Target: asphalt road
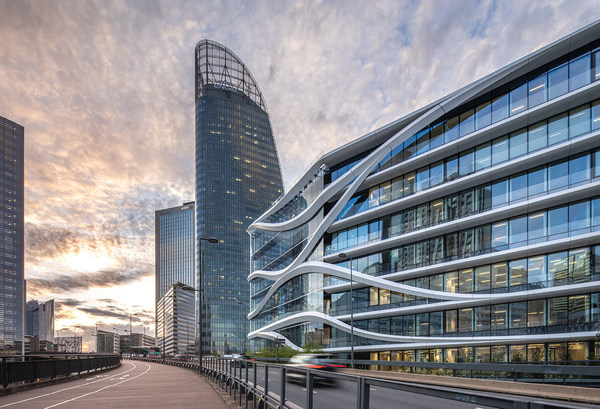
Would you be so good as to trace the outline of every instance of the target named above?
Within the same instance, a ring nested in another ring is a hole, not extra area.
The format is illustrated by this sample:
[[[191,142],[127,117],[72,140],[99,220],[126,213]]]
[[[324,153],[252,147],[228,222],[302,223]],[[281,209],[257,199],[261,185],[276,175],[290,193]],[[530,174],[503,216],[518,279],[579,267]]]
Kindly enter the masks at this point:
[[[190,370],[173,366],[135,361],[123,361],[121,367],[76,380],[28,390],[0,397],[0,408],[15,409],[48,409],[52,408],[65,409],[92,409],[96,408],[109,409],[162,409],[191,408],[214,409],[228,409],[221,397],[206,381]]]

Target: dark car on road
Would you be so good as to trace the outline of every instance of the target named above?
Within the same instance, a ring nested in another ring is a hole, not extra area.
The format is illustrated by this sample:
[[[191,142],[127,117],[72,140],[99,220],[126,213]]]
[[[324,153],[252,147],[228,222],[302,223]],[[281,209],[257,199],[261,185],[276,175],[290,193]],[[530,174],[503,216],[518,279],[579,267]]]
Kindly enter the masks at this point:
[[[234,355],[234,366],[237,367],[252,367],[254,359],[254,358],[251,357],[246,355]]]
[[[313,369],[318,371],[333,372],[346,367],[343,365],[339,365],[335,363],[330,355],[322,354],[299,354],[289,359],[286,372],[286,380],[289,382],[296,382],[306,386],[306,371],[298,369]],[[330,377],[325,373],[321,372],[313,372],[313,380],[314,384],[320,384],[327,383],[334,384],[336,379]]]

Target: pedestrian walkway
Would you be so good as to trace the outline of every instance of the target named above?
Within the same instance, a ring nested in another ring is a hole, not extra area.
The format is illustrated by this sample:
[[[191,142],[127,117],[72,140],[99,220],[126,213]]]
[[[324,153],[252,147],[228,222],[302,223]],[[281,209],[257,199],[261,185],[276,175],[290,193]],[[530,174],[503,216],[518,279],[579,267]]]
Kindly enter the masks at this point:
[[[48,409],[56,407],[62,409],[98,408],[109,409],[162,409],[191,408],[214,409],[229,409],[229,407],[207,381],[192,371],[179,367],[148,362],[124,360],[121,367],[85,378],[65,383],[27,390],[10,395],[0,397],[0,409]]]

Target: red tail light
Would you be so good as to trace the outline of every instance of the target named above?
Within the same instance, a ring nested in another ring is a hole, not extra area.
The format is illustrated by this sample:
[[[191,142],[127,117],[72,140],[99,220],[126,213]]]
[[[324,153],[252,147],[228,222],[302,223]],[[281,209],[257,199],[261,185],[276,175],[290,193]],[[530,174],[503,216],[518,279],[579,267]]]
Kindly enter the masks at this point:
[[[322,369],[327,367],[323,365],[308,365],[305,367],[315,369]]]
[[[346,368],[346,366],[344,365],[337,365],[331,364],[327,366],[338,368]]]
[[[248,361],[254,361],[254,359],[248,359]]]

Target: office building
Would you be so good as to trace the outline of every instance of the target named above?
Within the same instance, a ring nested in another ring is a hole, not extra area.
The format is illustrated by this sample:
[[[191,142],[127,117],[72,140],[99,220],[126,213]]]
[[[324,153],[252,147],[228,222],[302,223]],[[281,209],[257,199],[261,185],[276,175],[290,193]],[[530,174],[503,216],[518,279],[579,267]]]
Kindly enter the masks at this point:
[[[23,345],[25,312],[24,253],[24,127],[0,116],[0,160],[2,171],[0,178],[0,203],[2,210],[0,217],[3,228],[0,232],[0,240],[3,244],[3,249],[0,255],[0,303],[3,311],[3,315],[0,321],[0,353],[23,353]]]
[[[37,336],[39,340],[54,342],[54,300],[50,300],[46,302],[40,303],[36,300],[31,300],[26,303],[26,335]]]
[[[261,216],[249,229],[253,242],[253,271],[249,278],[251,294],[251,337],[254,349],[267,348],[275,337],[298,349],[314,343],[339,357],[370,360],[459,362],[586,360],[594,350],[600,314],[600,23],[595,23],[323,156],[275,206]]]
[[[187,355],[191,355],[195,354],[195,339],[196,329],[195,318],[196,314],[195,309],[195,293],[194,289],[182,283],[175,283],[166,293],[161,299],[157,305],[156,311],[157,319],[157,335],[156,339],[160,348],[164,351],[166,356]]]
[[[194,203],[190,202],[176,207],[155,211],[155,301],[156,305],[172,285],[179,282],[194,288],[196,287],[195,258],[195,242]]]
[[[55,337],[55,341],[54,344],[58,346],[59,352],[74,353],[82,353],[82,336],[63,336],[61,337]]]
[[[145,334],[133,332],[131,335],[127,334],[119,336],[120,342],[120,351],[129,353],[132,350],[129,348],[146,347],[151,347],[155,346],[155,338]],[[193,332],[193,325],[192,330]],[[193,333],[192,338],[193,340]]]
[[[250,243],[245,229],[283,193],[279,162],[266,105],[260,89],[247,67],[231,50],[211,40],[202,40],[196,46],[196,146],[196,208],[198,288],[202,290],[202,312],[199,320],[202,324],[202,353],[241,353],[245,351],[248,330],[249,294],[246,280],[249,273]],[[218,243],[207,243],[208,238],[216,238]]]
[[[98,330],[96,333],[96,353],[121,353],[120,344],[120,336],[116,333],[103,330]]]

